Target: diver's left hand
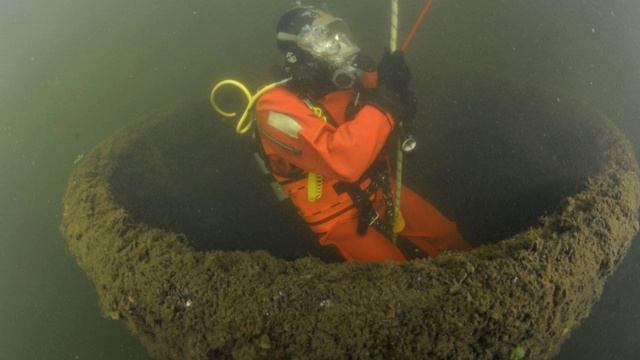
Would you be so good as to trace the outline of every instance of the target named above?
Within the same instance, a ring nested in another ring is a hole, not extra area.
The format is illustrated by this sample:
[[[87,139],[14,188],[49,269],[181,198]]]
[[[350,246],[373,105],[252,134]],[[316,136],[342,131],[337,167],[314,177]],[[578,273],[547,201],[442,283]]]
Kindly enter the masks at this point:
[[[379,86],[385,86],[391,90],[402,94],[408,90],[412,75],[410,70],[405,60],[404,54],[401,50],[397,50],[392,53],[387,47],[383,56],[378,66]]]
[[[363,100],[363,102],[371,105],[383,112],[390,113],[399,126],[413,125],[417,110],[417,100],[415,94],[410,89],[406,88],[402,92],[394,91],[385,86],[380,86],[375,90],[367,93]]]

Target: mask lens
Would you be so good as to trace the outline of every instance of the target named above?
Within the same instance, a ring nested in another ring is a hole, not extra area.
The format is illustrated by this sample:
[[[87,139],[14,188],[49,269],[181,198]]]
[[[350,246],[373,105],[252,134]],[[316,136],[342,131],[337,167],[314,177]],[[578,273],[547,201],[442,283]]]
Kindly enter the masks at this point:
[[[359,52],[359,48],[352,43],[350,39],[348,27],[341,20],[337,20],[325,25],[306,25],[299,33],[297,42],[299,47],[309,52],[315,57],[322,59],[336,66],[342,65]]]
[[[321,57],[330,54],[339,52],[340,45],[328,35],[326,28],[323,26],[307,26],[302,29],[299,35],[298,44],[301,48],[310,52],[315,56]]]
[[[340,52],[341,46],[340,42],[337,39],[337,35],[333,38],[327,39],[327,40],[324,45],[324,51],[329,55],[334,55]]]

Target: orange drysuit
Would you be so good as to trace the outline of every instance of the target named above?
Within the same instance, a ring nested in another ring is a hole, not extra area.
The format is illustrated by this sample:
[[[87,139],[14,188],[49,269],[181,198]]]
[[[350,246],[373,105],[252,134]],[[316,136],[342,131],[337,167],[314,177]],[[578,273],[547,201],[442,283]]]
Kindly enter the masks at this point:
[[[257,125],[262,148],[275,178],[290,197],[298,212],[314,232],[318,234],[321,245],[333,245],[347,261],[364,261],[405,260],[403,253],[375,227],[370,226],[364,235],[357,234],[358,212],[349,194],[337,192],[335,186],[338,182],[355,183],[364,191],[373,181],[363,176],[379,157],[394,126],[393,117],[370,105],[365,105],[350,119],[346,119],[346,110],[356,94],[351,90],[342,90],[329,93],[313,105],[287,89],[279,87],[264,94],[259,100],[256,107]],[[456,224],[446,218],[433,206],[408,188],[404,186],[401,195],[401,211],[406,225],[400,234],[430,256],[437,256],[442,250],[467,250],[472,247],[459,234]],[[377,214],[384,214],[386,204],[379,189],[368,195]],[[307,186],[318,186],[322,192],[319,198],[310,199]],[[308,177],[309,172],[322,176],[322,182],[310,182]]]

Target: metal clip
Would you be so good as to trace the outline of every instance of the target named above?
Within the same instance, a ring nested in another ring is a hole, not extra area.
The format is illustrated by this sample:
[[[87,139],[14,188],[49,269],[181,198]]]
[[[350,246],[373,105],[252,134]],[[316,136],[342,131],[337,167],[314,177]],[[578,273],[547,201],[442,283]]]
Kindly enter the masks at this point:
[[[380,217],[377,211],[376,210],[375,215],[370,221],[368,225],[371,226],[377,221]]]

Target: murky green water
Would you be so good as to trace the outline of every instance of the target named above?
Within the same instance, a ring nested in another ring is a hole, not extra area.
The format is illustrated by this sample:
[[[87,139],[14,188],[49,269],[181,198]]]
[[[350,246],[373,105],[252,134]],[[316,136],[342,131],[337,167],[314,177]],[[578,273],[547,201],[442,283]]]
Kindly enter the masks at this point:
[[[61,214],[60,198],[75,160],[111,133],[141,115],[181,97],[206,93],[213,82],[226,77],[237,77],[254,87],[269,80],[269,67],[279,60],[274,48],[273,29],[279,14],[289,7],[290,1],[156,1],[4,0],[0,14],[0,359],[147,359],[146,353],[121,323],[100,318],[94,288],[69,255],[57,229]],[[616,0],[608,2],[569,0],[539,2],[494,0],[486,1],[437,1],[424,29],[419,34],[409,56],[418,90],[437,95],[439,80],[466,81],[470,74],[486,73],[558,92],[558,102],[567,94],[584,100],[616,120],[640,150],[640,61],[640,4],[630,0]],[[640,282],[632,274],[639,269],[640,250],[635,246],[608,288],[601,304],[568,344],[559,358],[630,358],[640,347],[621,333],[640,329],[640,310],[632,304],[640,302]],[[378,55],[387,41],[388,1],[329,2],[329,8],[347,19],[365,50]],[[421,1],[401,1],[404,30],[408,27]],[[603,342],[604,330],[611,335]]]

